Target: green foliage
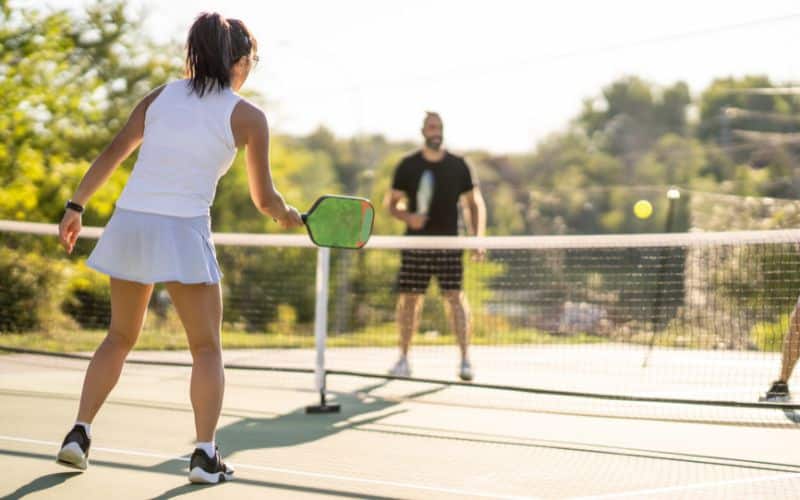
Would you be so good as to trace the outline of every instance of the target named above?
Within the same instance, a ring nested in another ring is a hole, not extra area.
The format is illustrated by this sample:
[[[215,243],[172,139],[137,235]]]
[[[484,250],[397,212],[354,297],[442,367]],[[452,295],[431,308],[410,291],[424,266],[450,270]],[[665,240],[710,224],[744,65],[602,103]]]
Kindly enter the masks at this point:
[[[83,17],[64,11],[45,12],[32,8],[7,7],[0,12],[0,42],[4,48],[0,55],[0,108],[9,111],[0,114],[0,181],[5,189],[0,201],[0,218],[52,222],[59,219],[65,199],[71,194],[90,162],[123,124],[134,105],[143,95],[167,80],[180,74],[181,62],[175,49],[157,46],[141,36],[141,24],[125,15],[125,1],[92,3]],[[96,195],[84,221],[88,224],[103,223],[107,218],[128,174],[120,170]]]
[[[88,268],[84,262],[80,262],[71,270],[67,288],[67,295],[62,305],[63,310],[85,329],[100,329],[107,328],[110,323],[111,312],[110,305],[110,290],[108,278]]]
[[[290,306],[295,311],[297,323],[307,323],[313,320],[314,308],[314,270],[316,262],[314,250],[305,248],[256,248],[220,246],[217,250],[220,264],[225,275],[223,281],[225,296],[224,321],[230,324],[239,325],[243,329],[254,332],[265,332],[269,324],[279,319],[279,311],[281,307]]]
[[[506,183],[502,183],[492,190],[486,205],[492,209],[487,208],[487,233],[491,235],[525,234],[526,230],[525,204],[524,200],[517,200],[514,186]]]
[[[607,152],[620,157],[625,161],[635,161],[662,135],[667,133],[684,134],[687,128],[687,108],[691,101],[688,86],[681,81],[670,87],[660,89],[637,77],[625,77],[614,82],[603,90],[603,99],[599,101],[588,100],[584,102],[584,108],[577,121],[592,138],[594,142]]]
[[[51,328],[54,317],[53,304],[57,304],[61,297],[59,284],[62,276],[62,266],[36,253],[13,250],[5,247],[0,247],[0,312],[0,332],[20,332]]]
[[[489,234],[568,234],[776,228],[797,226],[800,216],[795,203],[752,204],[756,196],[796,198],[800,195],[798,145],[782,138],[799,127],[800,100],[795,96],[750,92],[746,89],[778,86],[764,76],[717,79],[695,99],[683,81],[662,87],[631,75],[610,83],[585,105],[570,127],[546,138],[531,153],[499,156],[476,150],[467,154],[488,204]],[[84,14],[0,4],[0,155],[0,219],[56,222],[64,203],[92,161],[122,125],[137,101],[155,87],[181,75],[180,47],[156,45],[142,34],[140,21],[129,16],[122,0],[93,3]],[[323,193],[344,193],[370,197],[376,207],[375,234],[400,234],[405,226],[388,216],[383,204],[395,167],[418,143],[392,142],[376,134],[341,139],[323,127],[302,138],[272,133],[271,157],[274,182],[290,203],[304,211]],[[47,328],[62,309],[87,329],[106,325],[107,279],[94,273],[77,260],[55,260],[57,249],[53,241],[32,244],[10,239],[0,251],[1,331]],[[308,327],[313,317],[315,252],[290,248],[273,250],[221,247],[218,252],[225,277],[225,324],[233,328],[270,333],[271,342],[287,342],[283,336]],[[353,320],[333,327],[345,337],[347,332],[393,321],[396,295],[390,284],[399,267],[399,252],[373,252],[354,254],[332,252],[332,311]],[[532,288],[514,279],[528,265],[553,286],[553,300],[567,300],[570,286],[582,288],[591,302],[601,302],[623,287],[601,269],[593,269],[577,284],[563,273],[570,260],[581,256],[554,253],[500,263],[467,264],[468,297],[477,316],[492,299],[488,284]],[[280,232],[276,224],[255,209],[249,197],[245,158],[239,153],[229,173],[220,182],[212,214],[215,231]],[[724,281],[731,270],[721,267],[714,293],[737,294],[745,307],[766,302],[773,309],[792,305],[774,302],[800,287],[798,281],[779,278],[800,267],[795,257],[781,262],[761,257],[744,284]],[[132,157],[93,198],[83,223],[103,226],[127,179]],[[618,271],[633,270],[643,262],[665,259],[678,275],[684,255],[656,255],[608,255]],[[624,293],[645,297],[650,308],[642,308],[633,320],[642,321],[655,310],[656,286],[631,277],[617,300],[626,300]],[[432,287],[424,327],[447,332],[441,298]],[[666,227],[669,204],[664,196],[669,185],[691,189],[675,204],[671,228]],[[486,316],[475,321],[488,329],[476,332],[477,339],[508,328],[500,319]],[[645,221],[634,218],[631,209],[636,200],[647,199],[654,205],[654,215]],[[729,198],[703,196],[698,190],[736,195]],[[666,316],[681,304],[660,305]]]
[[[800,256],[795,245],[789,244],[767,244],[759,247],[739,247],[718,251],[715,256],[715,267],[710,275],[715,290],[737,303],[739,307],[768,311],[792,309],[800,286]]]
[[[276,311],[276,316],[274,321],[269,326],[269,331],[281,334],[286,334],[295,332],[298,318],[297,312],[294,307],[288,304],[278,304]]]
[[[348,250],[332,250],[331,255],[331,274],[329,306],[329,313],[331,332],[336,335],[367,327],[371,324],[393,321],[395,316],[395,305],[397,298],[393,285],[400,265],[400,251],[380,251],[356,252]]]
[[[501,262],[493,261],[490,257],[482,261],[474,260],[472,251],[465,254],[464,279],[464,287],[466,296],[471,314],[471,320],[473,327],[473,334],[477,337],[496,337],[502,332],[508,331],[509,326],[504,318],[499,315],[494,315],[488,312],[487,303],[494,299],[494,293],[490,285],[497,279],[505,275],[507,271],[507,265]]]
[[[272,180],[288,202],[303,212],[308,210],[316,198],[325,194],[341,192],[337,178],[337,172],[333,169],[330,158],[323,152],[309,151],[293,145],[296,141],[277,135],[272,135],[270,149]],[[269,218],[258,212],[250,199],[247,174],[243,151],[239,152],[229,172],[220,180],[212,211],[212,218],[215,231],[240,232],[284,232]],[[302,228],[295,231],[302,232]]]
[[[709,87],[702,92],[699,103],[700,119],[699,137],[704,140],[720,138],[725,125],[735,125],[739,127],[757,130],[781,130],[781,126],[792,125],[786,121],[780,122],[766,121],[761,117],[752,113],[730,112],[730,110],[740,110],[778,113],[789,117],[797,113],[800,106],[796,98],[790,96],[757,94],[745,92],[749,88],[773,88],[773,84],[768,77],[761,75],[753,75],[740,78],[727,77],[714,80]]]
[[[760,351],[771,352],[780,352],[783,347],[783,341],[785,336],[789,329],[790,319],[789,313],[781,315],[775,322],[760,322],[753,326],[750,336],[752,342]]]

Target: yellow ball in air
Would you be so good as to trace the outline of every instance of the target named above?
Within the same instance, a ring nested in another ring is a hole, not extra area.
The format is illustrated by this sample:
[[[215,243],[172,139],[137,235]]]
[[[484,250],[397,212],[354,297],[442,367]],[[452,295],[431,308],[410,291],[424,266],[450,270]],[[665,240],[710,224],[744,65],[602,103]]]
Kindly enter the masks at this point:
[[[633,211],[635,216],[640,219],[647,219],[652,215],[653,209],[652,205],[649,201],[645,200],[639,200],[634,204]]]

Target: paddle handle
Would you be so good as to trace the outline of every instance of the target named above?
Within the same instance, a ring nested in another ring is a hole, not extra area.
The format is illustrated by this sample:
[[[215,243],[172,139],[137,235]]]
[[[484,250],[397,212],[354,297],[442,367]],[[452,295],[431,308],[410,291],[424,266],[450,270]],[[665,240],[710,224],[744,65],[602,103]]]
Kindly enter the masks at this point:
[[[309,215],[308,213],[302,213],[301,216],[302,222],[305,224],[307,224],[307,219]],[[275,217],[273,217],[273,222],[277,222],[277,218]]]
[[[302,221],[305,225],[307,223],[308,213],[302,213],[301,216]],[[276,222],[277,222],[277,218],[273,217],[273,221]]]

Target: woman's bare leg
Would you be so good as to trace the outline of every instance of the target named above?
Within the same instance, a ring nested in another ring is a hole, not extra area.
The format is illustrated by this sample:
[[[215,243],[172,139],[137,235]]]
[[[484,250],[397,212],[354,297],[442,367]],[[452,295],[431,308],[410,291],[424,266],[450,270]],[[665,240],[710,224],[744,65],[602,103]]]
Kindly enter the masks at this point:
[[[145,319],[148,303],[154,286],[135,282],[111,278],[111,323],[107,335],[95,353],[87,369],[83,385],[77,419],[82,422],[91,423],[107,397],[118,381],[126,357],[135,344]]]
[[[171,281],[166,287],[187,334],[188,341],[193,360],[190,390],[191,401],[194,411],[197,439],[201,442],[210,442],[214,440],[214,435],[221,410],[224,392],[224,373],[222,360],[220,335],[222,314],[221,290],[218,284],[210,285],[189,285]]]

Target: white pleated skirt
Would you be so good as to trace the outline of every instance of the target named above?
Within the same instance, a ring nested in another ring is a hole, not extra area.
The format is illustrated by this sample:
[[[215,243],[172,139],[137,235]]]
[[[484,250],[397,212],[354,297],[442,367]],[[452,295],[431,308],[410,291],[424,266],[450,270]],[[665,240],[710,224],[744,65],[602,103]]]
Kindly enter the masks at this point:
[[[187,284],[218,284],[222,276],[217,260],[211,233],[209,216],[189,217],[179,217],[127,210],[116,208],[87,262],[89,267],[115,278],[147,284],[175,281]]]

